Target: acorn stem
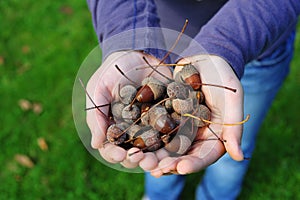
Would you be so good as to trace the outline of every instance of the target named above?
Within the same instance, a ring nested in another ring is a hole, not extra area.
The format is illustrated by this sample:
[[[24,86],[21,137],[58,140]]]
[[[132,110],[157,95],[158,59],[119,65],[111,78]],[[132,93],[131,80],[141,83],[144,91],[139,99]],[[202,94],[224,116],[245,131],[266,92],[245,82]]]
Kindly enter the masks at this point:
[[[249,120],[250,116],[249,114],[247,115],[245,119],[239,122],[233,123],[226,123],[214,122],[198,117],[195,116],[188,113],[184,114],[183,115],[183,116],[190,117],[195,119],[200,120],[207,123],[212,124],[217,124],[227,126],[233,126],[240,125],[245,123]]]
[[[99,107],[97,107],[97,106],[87,91],[87,90],[84,85],[81,79],[79,78],[80,83],[86,94],[94,106],[104,118],[107,124],[110,124],[110,121],[107,116],[103,113]]]
[[[215,135],[218,140],[224,143],[225,142],[227,141],[222,139],[213,131],[213,129],[208,126],[207,126],[210,131]]]
[[[94,109],[103,107],[108,106],[110,106],[110,102],[109,104],[105,104],[92,107],[86,108],[85,107],[85,111]]]
[[[162,63],[159,65],[152,65],[152,67],[156,68],[161,67],[168,67],[179,66],[183,66],[187,65],[192,63],[184,63],[178,64],[180,63],[173,63],[169,64],[167,63]],[[146,69],[150,67],[150,66],[142,66],[144,67],[139,67],[135,69],[137,70]]]
[[[215,84],[205,83],[192,83],[195,85],[205,86],[209,86],[221,88],[229,90],[235,93],[237,90],[238,89],[228,87],[226,86],[219,85]],[[184,80],[183,81],[182,77],[180,77],[181,82],[186,84]]]
[[[160,62],[159,64],[163,63],[165,60],[170,54],[174,49],[178,43],[186,28],[188,23],[188,19],[186,19],[181,31],[178,36],[171,48],[169,50]]]
[[[229,90],[235,93],[237,90],[238,89],[231,88],[226,86],[222,86],[214,84],[200,83],[200,85],[205,86],[210,86],[222,88]]]
[[[188,19],[186,19],[181,31],[177,37],[177,38],[174,43],[162,59],[159,63],[158,65],[159,65],[165,61],[166,59],[171,53],[174,49],[178,43],[186,28],[188,23]],[[147,76],[151,76],[152,75],[154,71],[153,71]]]
[[[137,83],[129,78],[118,66],[119,65],[115,65],[116,69],[120,72],[123,77],[124,75],[124,77],[135,85],[139,85]]]
[[[163,77],[169,81],[172,82],[173,80],[168,77],[160,72],[156,69],[157,67],[156,68],[152,66],[144,56],[143,57],[143,58],[146,63],[152,70],[156,72]]]

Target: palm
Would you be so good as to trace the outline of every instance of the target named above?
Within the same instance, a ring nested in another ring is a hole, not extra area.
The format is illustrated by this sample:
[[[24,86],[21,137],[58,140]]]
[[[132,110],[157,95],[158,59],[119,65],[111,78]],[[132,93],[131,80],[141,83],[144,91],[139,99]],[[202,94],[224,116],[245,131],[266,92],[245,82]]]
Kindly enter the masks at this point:
[[[153,57],[144,54],[140,52],[131,51],[129,52],[117,52],[109,56],[101,66],[90,79],[87,86],[87,90],[96,105],[103,105],[112,103],[118,94],[116,91],[118,88],[119,84],[132,83],[130,80],[140,84],[144,78],[153,70],[149,69],[136,70],[136,68],[147,66],[143,58],[144,56],[151,64],[158,64],[159,61]],[[101,107],[101,113],[96,109],[87,112],[87,122],[92,134],[92,147],[98,149],[102,157],[107,161],[111,163],[116,163],[123,162],[124,167],[136,167],[143,158],[144,160],[144,169],[149,169],[148,159],[152,163],[150,169],[157,165],[157,163],[154,154],[144,154],[141,152],[135,155],[129,161],[127,154],[136,150],[134,149],[127,151],[115,145],[107,143],[108,144],[103,145],[106,139],[106,132],[108,125],[108,120],[106,119],[109,111],[107,107]],[[168,68],[164,68],[159,71],[170,77],[171,77],[171,73]],[[87,98],[87,107],[94,107],[93,103]],[[125,76],[126,76],[130,77],[129,81]],[[155,72],[153,76],[158,76]],[[117,69],[119,66],[120,70]],[[147,159],[144,158],[146,155]]]
[[[232,123],[241,121],[243,114],[242,108],[243,98],[243,92],[240,84],[230,66],[223,60],[213,57],[198,57],[187,59],[180,61],[184,63],[192,62],[197,68],[201,75],[202,82],[226,86],[237,89],[235,93],[226,89],[207,86],[202,86],[202,90],[205,96],[207,106],[210,108],[212,116],[210,120],[221,124],[210,124],[209,127],[205,127],[198,130],[195,141],[187,154],[177,158],[165,156],[161,160],[158,167],[152,171],[152,175],[156,176],[160,176],[165,173],[173,172],[181,174],[184,174],[196,172],[208,166],[217,160],[227,151],[234,160],[243,160],[243,154],[240,149],[240,142],[242,130],[242,125],[230,126],[219,125],[225,123]],[[205,60],[196,64],[195,60]],[[216,68],[211,66],[216,64]],[[179,69],[175,69],[175,74]]]

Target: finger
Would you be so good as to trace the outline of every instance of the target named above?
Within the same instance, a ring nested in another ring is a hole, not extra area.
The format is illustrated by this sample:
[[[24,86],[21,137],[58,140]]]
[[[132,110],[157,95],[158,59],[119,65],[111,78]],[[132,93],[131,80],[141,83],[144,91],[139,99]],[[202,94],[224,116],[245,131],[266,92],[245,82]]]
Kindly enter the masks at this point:
[[[87,112],[87,123],[91,132],[92,136],[91,143],[92,148],[97,149],[101,147],[106,139],[106,133],[107,125],[105,121],[102,116],[97,113],[97,111],[92,111],[92,110]]]
[[[159,161],[169,156],[169,152],[164,148],[160,148],[162,149],[157,150],[155,153],[157,157],[157,158]]]
[[[241,127],[229,127],[231,128],[225,127],[223,130],[223,138],[227,141],[223,143],[225,144],[224,145],[226,149],[226,150],[233,160],[240,161],[244,159],[244,155],[242,150],[241,147],[241,138],[242,136],[241,131],[242,133]],[[239,126],[241,126],[240,124]]]
[[[125,160],[121,162],[122,165],[127,168],[136,168],[139,164],[139,162],[143,159],[144,155],[142,151],[138,151],[140,150],[137,148],[132,148],[127,151],[127,155]],[[133,153],[135,154],[132,154]]]
[[[168,173],[174,171],[176,171],[176,167],[178,162],[179,162],[180,158],[178,157],[167,157],[165,158],[159,162],[159,166],[158,166],[160,170],[164,173]]]
[[[243,119],[243,91],[240,85],[235,85],[236,89],[237,89],[236,93],[226,92],[225,91],[226,107],[224,114],[224,122],[228,124],[234,124],[242,121]],[[240,161],[244,159],[244,156],[241,147],[241,140],[243,127],[242,123],[237,125],[229,126],[223,126],[222,131],[222,136],[224,140],[227,140],[224,143],[226,150],[229,154],[234,160]]]
[[[101,148],[100,147],[99,151],[102,157],[106,160],[111,163],[117,163],[121,162],[126,158],[127,152],[122,148],[118,146],[111,144],[106,144]]]
[[[177,169],[176,169],[179,174],[188,174],[197,172],[205,168],[220,158],[224,153],[225,152],[223,144],[219,141],[214,141],[210,140],[212,141],[204,141],[203,143],[199,144],[195,147],[193,149],[189,154],[182,157],[181,158],[177,165]]]
[[[158,178],[164,175],[164,173],[162,172],[163,171],[158,168],[155,169],[151,171],[151,175],[157,178]]]
[[[156,166],[157,168],[158,162],[158,160],[155,154],[151,152],[146,152],[148,153],[144,153],[144,158],[140,161],[139,165],[144,171],[148,171],[153,170]]]

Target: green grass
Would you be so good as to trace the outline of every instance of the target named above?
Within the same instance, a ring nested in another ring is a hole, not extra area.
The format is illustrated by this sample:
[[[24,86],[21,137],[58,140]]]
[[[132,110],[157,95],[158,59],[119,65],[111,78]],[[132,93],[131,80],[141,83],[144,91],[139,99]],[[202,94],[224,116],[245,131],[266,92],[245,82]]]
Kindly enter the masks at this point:
[[[72,116],[72,94],[73,84],[79,67],[86,56],[98,43],[92,26],[90,14],[85,1],[75,1],[67,0],[62,3],[57,1],[3,0],[0,3],[0,40],[0,108],[1,112],[0,119],[0,163],[1,167],[0,176],[0,199],[140,199],[143,194],[143,175],[120,172],[105,166],[88,153],[77,135]],[[298,154],[300,147],[298,125],[300,75],[300,38],[297,37],[295,57],[292,64],[292,71],[285,84],[280,91],[262,128],[255,153],[243,189],[241,199],[299,199],[300,161]],[[39,103],[44,110],[39,114],[31,110],[23,111],[18,104],[20,98]],[[201,179],[198,173],[188,177],[188,184],[182,196],[192,199],[196,183]],[[16,154],[24,154],[31,158],[34,163],[34,168],[27,168],[18,163],[14,158]],[[49,146],[49,151],[42,151],[37,143],[37,139],[43,137]]]

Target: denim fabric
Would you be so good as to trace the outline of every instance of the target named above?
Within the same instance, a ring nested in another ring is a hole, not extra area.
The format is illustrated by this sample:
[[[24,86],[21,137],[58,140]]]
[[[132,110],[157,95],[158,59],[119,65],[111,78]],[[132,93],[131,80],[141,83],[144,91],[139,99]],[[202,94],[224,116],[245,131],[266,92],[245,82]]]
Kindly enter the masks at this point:
[[[283,45],[267,57],[261,60],[254,60],[246,65],[244,75],[241,80],[244,90],[244,114],[251,114],[251,120],[244,124],[244,129],[242,141],[242,148],[246,157],[250,157],[254,149],[258,131],[273,100],[289,71],[289,65],[293,54],[294,32],[284,45]],[[241,162],[237,162],[231,159],[229,155],[226,154],[212,165],[207,168],[203,177],[202,182],[198,185],[196,193],[196,199],[202,200],[211,199],[236,199],[239,194],[242,187],[242,183],[250,161],[246,160]],[[171,175],[160,178],[154,178],[146,172],[146,195],[152,200],[169,199],[167,200],[178,199],[181,192],[184,186],[184,176]]]

